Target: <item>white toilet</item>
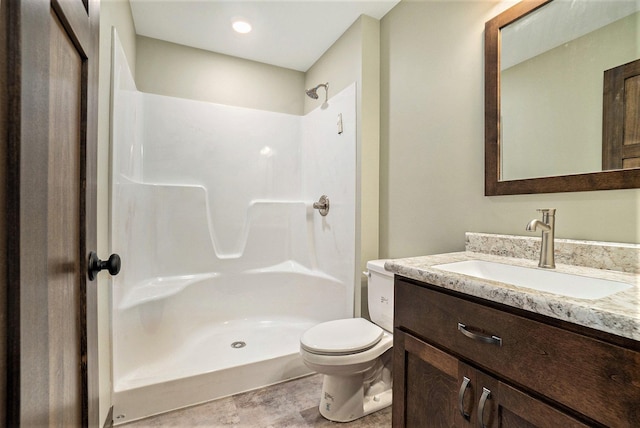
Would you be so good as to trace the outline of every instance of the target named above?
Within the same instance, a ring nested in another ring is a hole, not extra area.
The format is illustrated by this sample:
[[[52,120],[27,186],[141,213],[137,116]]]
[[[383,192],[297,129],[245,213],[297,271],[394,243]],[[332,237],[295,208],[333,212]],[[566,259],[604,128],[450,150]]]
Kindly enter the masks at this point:
[[[392,386],[393,304],[394,297],[393,274],[384,269],[384,259],[367,262],[368,290],[368,302],[371,322],[362,318],[341,319],[322,323],[311,328],[302,335],[300,342],[300,353],[306,366],[315,371],[324,375],[323,385],[319,410],[322,416],[332,421],[343,422],[351,421],[391,405],[392,399]]]

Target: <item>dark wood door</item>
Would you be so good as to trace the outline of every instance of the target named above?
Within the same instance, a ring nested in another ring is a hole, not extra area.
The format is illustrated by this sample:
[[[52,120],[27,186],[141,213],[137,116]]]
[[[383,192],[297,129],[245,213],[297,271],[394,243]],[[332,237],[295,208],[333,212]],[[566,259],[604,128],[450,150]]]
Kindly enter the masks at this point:
[[[6,423],[10,426],[98,426],[97,316],[95,283],[87,280],[88,252],[96,247],[96,171],[99,8],[97,0],[69,0],[0,2],[6,19],[7,103],[7,171],[4,179],[8,182],[6,223],[7,243],[7,366]]]
[[[606,71],[604,75],[603,127],[603,170],[613,169],[640,168],[640,59]]]
[[[394,333],[393,412],[393,427],[472,427],[475,420],[474,391],[475,380],[471,380],[463,385],[465,375],[473,376],[473,369],[461,364],[458,359],[414,337],[396,329]],[[464,392],[462,406],[465,416],[460,412],[460,390]]]

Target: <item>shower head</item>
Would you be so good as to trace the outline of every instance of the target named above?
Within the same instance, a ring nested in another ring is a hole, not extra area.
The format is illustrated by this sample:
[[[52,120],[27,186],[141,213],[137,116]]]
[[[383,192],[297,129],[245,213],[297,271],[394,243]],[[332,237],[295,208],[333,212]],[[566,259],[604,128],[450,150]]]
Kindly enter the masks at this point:
[[[306,90],[307,97],[308,96],[313,99],[318,99],[317,88],[314,88]]]
[[[327,83],[321,84],[318,85],[313,88],[306,90],[306,95],[313,99],[318,99],[318,96],[317,91],[320,87],[324,87],[327,95],[328,97],[328,81]]]

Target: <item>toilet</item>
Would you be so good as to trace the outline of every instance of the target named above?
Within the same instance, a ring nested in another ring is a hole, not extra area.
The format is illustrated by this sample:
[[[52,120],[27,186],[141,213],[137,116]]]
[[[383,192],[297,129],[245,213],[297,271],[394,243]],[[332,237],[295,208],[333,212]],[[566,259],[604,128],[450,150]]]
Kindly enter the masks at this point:
[[[307,330],[300,338],[300,353],[305,365],[311,369],[324,375],[319,410],[321,415],[329,420],[339,422],[349,422],[389,406],[392,402],[392,393],[393,295],[394,291],[393,274],[384,269],[385,260],[376,260],[367,262],[368,292],[368,302],[371,322],[363,318],[340,319],[321,323]]]

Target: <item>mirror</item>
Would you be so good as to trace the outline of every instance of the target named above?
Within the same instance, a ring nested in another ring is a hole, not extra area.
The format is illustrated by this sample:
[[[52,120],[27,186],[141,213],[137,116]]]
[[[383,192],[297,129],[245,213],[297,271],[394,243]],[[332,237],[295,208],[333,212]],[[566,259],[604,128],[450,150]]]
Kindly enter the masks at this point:
[[[604,94],[605,72],[640,59],[640,2],[634,0],[598,2],[586,0],[534,0],[519,3],[487,22],[485,28],[485,196],[633,188],[640,187],[640,169],[634,161],[612,167],[606,165],[617,165],[606,161],[606,147],[611,138],[603,136],[611,126],[611,116]],[[636,108],[640,103],[640,90],[635,88]],[[633,118],[635,127],[639,126],[640,120]],[[638,116],[638,110],[633,110],[633,115]],[[640,76],[636,85],[640,88]]]

